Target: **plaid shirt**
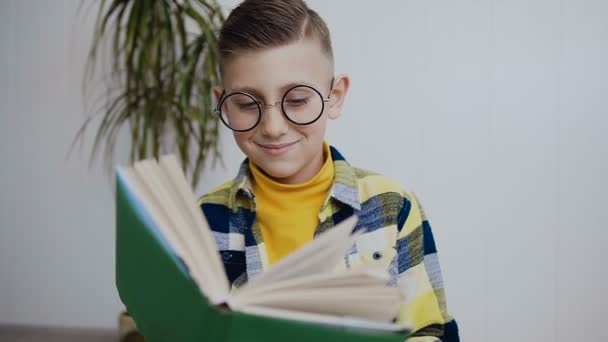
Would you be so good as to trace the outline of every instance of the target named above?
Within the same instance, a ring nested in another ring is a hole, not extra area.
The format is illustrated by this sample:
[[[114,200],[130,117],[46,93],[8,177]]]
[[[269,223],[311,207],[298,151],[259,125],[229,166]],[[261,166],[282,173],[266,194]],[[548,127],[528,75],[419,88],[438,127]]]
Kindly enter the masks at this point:
[[[334,183],[319,213],[319,226],[316,231],[315,237],[354,214],[358,215],[359,220],[355,229],[365,230],[344,258],[344,267],[355,267],[361,264],[375,262],[385,263],[391,277],[390,284],[403,290],[403,301],[397,321],[415,327],[417,333],[407,341],[421,342],[432,341],[459,341],[457,324],[447,312],[444,288],[436,249],[431,229],[423,211],[415,196],[402,190],[399,184],[383,176],[352,167],[335,148],[331,147],[331,155],[335,169]],[[212,229],[230,282],[236,287],[253,278],[269,267],[264,240],[255,214],[256,204],[250,181],[251,176],[247,159],[242,164],[235,179],[226,183],[202,197],[199,203]]]

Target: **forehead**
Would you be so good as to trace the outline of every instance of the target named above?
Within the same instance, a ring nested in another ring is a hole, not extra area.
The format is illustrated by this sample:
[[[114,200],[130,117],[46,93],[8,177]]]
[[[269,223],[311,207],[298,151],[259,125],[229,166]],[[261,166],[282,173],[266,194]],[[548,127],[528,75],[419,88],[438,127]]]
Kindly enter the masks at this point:
[[[227,61],[224,66],[223,85],[225,89],[253,88],[263,92],[273,92],[282,86],[297,81],[320,85],[326,84],[333,75],[333,66],[331,60],[322,50],[320,43],[315,39],[302,39],[295,42],[282,46],[252,51],[238,52]]]

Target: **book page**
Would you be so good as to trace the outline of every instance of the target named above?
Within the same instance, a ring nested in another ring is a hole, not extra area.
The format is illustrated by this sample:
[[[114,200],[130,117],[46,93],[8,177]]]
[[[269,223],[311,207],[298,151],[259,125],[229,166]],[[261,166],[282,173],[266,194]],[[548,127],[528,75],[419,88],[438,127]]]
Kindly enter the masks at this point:
[[[212,279],[221,293],[224,301],[228,295],[230,287],[228,280],[224,275],[224,267],[219,255],[216,243],[210,228],[201,208],[197,207],[195,203],[197,202],[189,184],[184,176],[176,157],[172,155],[161,156],[159,164],[168,177],[172,184],[182,208],[186,209],[194,239],[199,247],[198,250],[202,253],[198,253],[196,257],[207,261],[204,266],[211,268],[213,274],[219,275]]]
[[[242,290],[251,287],[259,287],[279,282],[287,279],[321,273],[332,272],[361,233],[360,232],[350,235],[357,221],[356,216],[352,216],[329,230],[318,237],[287,256],[249,282],[242,286]]]
[[[145,210],[157,228],[163,236],[163,237],[179,258],[184,259],[187,253],[182,243],[178,237],[170,227],[171,225],[160,203],[155,198],[139,178],[132,168],[118,168],[118,175],[127,187],[130,194],[135,196],[141,202],[142,206],[139,207],[138,210]],[[164,241],[162,245],[166,245]]]
[[[301,312],[289,310],[274,309],[259,307],[248,307],[240,311],[250,314],[275,318],[315,323],[333,326],[349,327],[361,329],[391,332],[403,332],[412,331],[411,327],[395,323],[380,322],[347,316],[342,316],[319,314]]]
[[[343,288],[311,288],[313,289],[303,288],[292,290],[279,291],[249,298],[248,303],[243,308],[251,306],[298,311],[313,313],[337,315],[346,315],[380,321],[388,322],[397,316],[399,305],[399,289],[395,287],[388,287],[383,284],[370,286]]]
[[[315,274],[307,276],[298,277],[260,286],[242,288],[232,293],[228,302],[229,306],[236,309],[252,304],[257,300],[259,296],[281,292],[303,289],[316,289],[339,288],[345,291],[352,288],[358,289],[373,286],[383,286],[389,281],[389,275],[381,263],[367,265],[354,269],[345,269],[330,273]]]
[[[135,189],[137,189],[142,200],[165,236],[176,252],[188,267],[192,278],[197,284],[205,296],[213,303],[218,303],[224,301],[228,291],[221,286],[221,280],[227,282],[222,268],[219,273],[207,264],[213,257],[218,258],[216,247],[210,253],[194,238],[197,228],[193,227],[194,223],[189,217],[188,209],[180,205],[181,201],[177,193],[172,187],[171,182],[155,160],[137,161],[132,168],[125,168],[126,173],[130,175],[129,181],[136,184]],[[194,199],[189,205],[195,207]]]
[[[200,259],[196,257],[196,251],[201,248],[195,244],[190,229],[191,224],[184,219],[183,208],[177,207],[177,201],[163,178],[158,165],[155,160],[143,160],[135,163],[133,167],[138,176],[142,179],[150,192],[161,205],[161,209],[164,213],[172,230],[182,246],[185,252],[184,261],[188,266],[193,279],[198,283],[203,279],[211,277],[210,272],[200,265]],[[207,297],[212,297],[216,295],[217,290],[212,281],[206,281],[205,284],[207,288],[206,293]]]

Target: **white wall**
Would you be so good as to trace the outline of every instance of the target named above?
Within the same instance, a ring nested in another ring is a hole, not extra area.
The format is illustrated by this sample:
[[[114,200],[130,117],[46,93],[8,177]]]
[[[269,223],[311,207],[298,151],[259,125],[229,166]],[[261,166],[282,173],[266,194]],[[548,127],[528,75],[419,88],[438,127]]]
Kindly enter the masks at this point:
[[[328,140],[340,148],[351,162],[393,176],[419,195],[433,225],[446,281],[449,308],[459,322],[463,341],[599,341],[608,338],[602,324],[608,313],[606,258],[600,252],[608,240],[606,194],[608,190],[608,133],[608,2],[584,0],[334,1],[309,1],[327,21],[333,34],[337,71],[349,73],[353,82],[343,117],[331,125]],[[92,21],[74,17],[80,0],[58,2],[5,0],[0,2],[0,244],[0,322],[103,327],[112,326],[121,307],[114,288],[113,263],[114,238],[112,184],[97,164],[89,171],[86,166],[87,148],[65,160],[67,149],[84,116],[81,101],[82,66],[90,40]],[[227,168],[210,171],[199,188],[203,193],[235,172],[242,155],[226,134],[224,145]],[[237,1],[227,0],[222,3],[231,6]]]

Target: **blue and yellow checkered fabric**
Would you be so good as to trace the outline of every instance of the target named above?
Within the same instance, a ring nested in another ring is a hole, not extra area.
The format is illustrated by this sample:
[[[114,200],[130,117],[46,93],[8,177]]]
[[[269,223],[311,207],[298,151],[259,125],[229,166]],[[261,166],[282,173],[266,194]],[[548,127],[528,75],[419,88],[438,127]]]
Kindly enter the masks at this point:
[[[457,324],[447,312],[445,293],[437,252],[431,228],[417,199],[414,195],[403,190],[398,183],[384,176],[352,167],[335,148],[331,147],[331,155],[335,169],[334,183],[319,213],[320,224],[316,231],[317,236],[352,215],[357,215],[359,219],[355,230],[362,229],[366,230],[344,257],[344,267],[354,267],[367,263],[385,263],[391,277],[390,284],[401,288],[404,300],[398,318],[399,322],[415,327],[416,331],[415,337],[407,340],[414,342],[439,341],[459,341]],[[256,206],[255,197],[251,189],[250,173],[246,159],[235,178],[202,197],[199,203],[213,231],[230,282],[236,287],[253,278],[269,267],[263,236],[256,220]]]

